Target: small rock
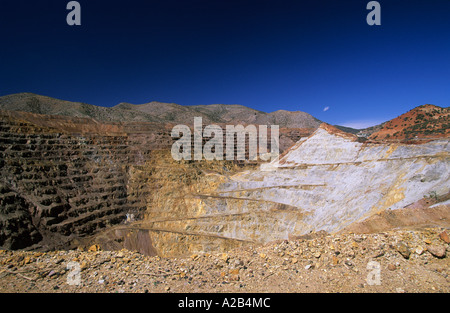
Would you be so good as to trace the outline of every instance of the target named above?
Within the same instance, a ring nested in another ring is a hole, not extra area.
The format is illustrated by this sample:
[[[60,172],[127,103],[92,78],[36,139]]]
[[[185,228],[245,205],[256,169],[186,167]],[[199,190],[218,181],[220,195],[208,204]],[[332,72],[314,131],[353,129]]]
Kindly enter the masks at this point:
[[[235,268],[240,268],[244,266],[244,262],[241,260],[240,259],[236,259],[236,261],[235,259],[232,265]]]
[[[228,272],[232,275],[238,275],[239,273],[239,268],[236,268],[231,270]]]
[[[424,251],[424,249],[420,246],[416,247],[416,248],[414,252],[418,255],[422,255]]]
[[[126,254],[122,251],[119,251],[116,255],[117,258],[123,258],[125,255]]]
[[[377,258],[383,256],[385,254],[384,250],[380,250],[376,252],[373,256],[373,258]]]
[[[311,264],[309,264],[305,266],[305,268],[306,270],[314,268],[313,267],[313,265]]]
[[[291,261],[292,264],[296,264],[298,261],[298,259],[297,258],[293,258]]]
[[[320,252],[316,252],[315,254],[314,252],[314,257],[316,258],[320,258],[321,254]]]
[[[339,259],[334,255],[332,257],[332,263],[333,265],[337,265],[339,263]]]
[[[62,258],[60,258],[56,260],[55,264],[60,264],[64,262],[64,259]]]
[[[28,256],[26,256],[23,261],[23,264],[27,264],[31,263],[31,258]]]
[[[390,265],[389,263],[387,267],[388,269],[388,270],[392,271],[396,270],[396,266],[394,264],[390,263]]]
[[[83,270],[88,268],[89,264],[85,261],[83,261],[80,266],[80,269]]]
[[[93,244],[95,245],[90,246],[88,250],[88,252],[95,252],[100,251],[100,246],[97,244]]]
[[[445,230],[443,232],[439,234],[439,238],[444,241],[444,242],[448,244],[449,242],[450,244],[450,240],[449,236]]]
[[[231,275],[230,278],[231,281],[239,281],[240,280],[240,276],[235,274],[236,275]]]
[[[191,254],[191,259],[195,261],[196,260],[200,257],[199,256],[198,254],[193,254],[192,256]]]
[[[266,254],[262,253],[260,253],[260,257],[264,259],[266,259]]]
[[[407,244],[403,242],[399,242],[395,247],[398,252],[406,259],[409,259],[411,252]]]
[[[353,238],[354,242],[358,242],[359,243],[363,241],[363,239],[364,238],[357,236]]]
[[[228,262],[229,258],[228,254],[224,253],[222,253],[221,257],[219,258],[225,262]]]
[[[444,246],[440,245],[431,245],[427,247],[428,252],[429,252],[434,256],[438,258],[444,258],[446,255],[446,249]]]

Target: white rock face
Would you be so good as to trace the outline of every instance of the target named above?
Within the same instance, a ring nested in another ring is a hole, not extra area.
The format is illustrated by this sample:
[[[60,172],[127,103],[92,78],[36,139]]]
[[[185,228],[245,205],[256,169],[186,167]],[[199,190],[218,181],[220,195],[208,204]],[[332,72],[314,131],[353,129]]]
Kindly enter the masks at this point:
[[[191,193],[182,199],[184,211],[177,209],[177,202],[173,201],[173,214],[147,221],[155,248],[163,255],[174,255],[173,251],[163,251],[165,246],[178,248],[177,252],[224,251],[233,247],[282,239],[322,230],[332,233],[341,230],[352,223],[360,221],[381,210],[402,208],[432,194],[442,195],[449,192],[450,183],[450,153],[449,140],[440,140],[418,145],[359,143],[355,137],[323,124],[311,137],[302,139],[277,160],[256,170],[241,172],[232,176],[209,175],[202,186],[194,186],[197,193]]]
[[[450,185],[450,153],[449,140],[439,140],[419,145],[389,144],[369,144],[357,142],[351,135],[331,132],[329,126],[319,128],[312,136],[302,139],[289,150],[285,155],[258,171],[248,171],[232,176],[229,181],[218,188],[216,195],[219,199],[233,199],[218,206],[218,201],[212,201],[206,205],[208,211],[212,213],[220,207],[222,211],[235,212],[235,206],[239,203],[239,212],[249,215],[265,212],[262,217],[241,219],[235,227],[224,227],[221,236],[262,241],[286,238],[290,235],[299,235],[314,231],[324,230],[328,232],[335,232],[354,222],[361,220],[381,210],[402,208],[434,192],[440,195],[448,193]],[[251,223],[265,224],[262,228]],[[266,223],[264,216],[271,222]]]

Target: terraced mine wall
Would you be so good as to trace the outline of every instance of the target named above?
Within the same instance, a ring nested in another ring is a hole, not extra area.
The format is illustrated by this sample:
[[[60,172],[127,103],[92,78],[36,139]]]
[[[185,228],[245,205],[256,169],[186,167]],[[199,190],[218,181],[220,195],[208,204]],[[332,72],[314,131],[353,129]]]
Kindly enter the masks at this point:
[[[209,251],[215,252],[303,235],[313,231],[338,232],[379,212],[404,208],[431,194],[438,196],[449,194],[450,164],[448,138],[414,145],[391,143],[361,143],[354,137],[324,124],[310,136],[301,130],[280,130],[280,135],[298,142],[268,166],[230,161],[175,161],[169,152],[175,139],[170,137],[170,125],[146,123],[100,123],[91,119],[54,116],[15,112],[0,112],[0,248],[5,249],[70,249],[98,244],[104,249],[131,249],[148,255],[173,256],[188,255]],[[444,204],[436,213],[439,220],[449,213],[448,204]]]
[[[31,248],[36,247],[47,249],[67,247],[76,242],[76,238],[93,234],[99,230],[122,222],[132,214],[137,218],[146,210],[146,194],[150,191],[144,188],[145,180],[134,180],[132,174],[134,169],[151,157],[151,151],[170,147],[172,141],[162,129],[141,129],[142,132],[127,133],[120,127],[111,126],[107,129],[102,129],[92,122],[68,120],[64,118],[25,114],[28,120],[37,119],[36,123],[29,122],[14,114],[5,113],[1,116],[0,125],[0,246],[9,249]],[[40,126],[35,124],[47,124],[53,127]],[[101,135],[107,131],[111,133]]]
[[[246,162],[176,162],[171,158],[170,149],[175,139],[170,137],[171,125],[138,122],[120,123],[101,123],[91,119],[19,112],[1,111],[0,119],[0,247],[8,249],[39,249],[43,250],[76,248],[81,245],[88,245],[96,241],[104,242],[104,248],[118,249],[126,247],[151,255],[157,253],[149,236],[149,231],[136,231],[133,222],[152,217],[154,213],[164,211],[163,216],[179,216],[188,214],[193,210],[184,203],[181,207],[177,202],[192,193],[191,186],[199,183],[207,171],[226,172],[241,170]],[[174,248],[180,236],[191,236],[188,231],[176,234],[174,244],[157,241],[160,251],[178,251],[183,249]],[[311,130],[291,129],[283,132],[285,139],[292,142]],[[113,240],[103,240],[104,236],[114,226],[124,227],[112,236]],[[153,236],[171,233],[154,227]],[[225,238],[220,242],[229,242],[223,246],[233,246],[232,241]],[[168,202],[177,207],[166,210]]]

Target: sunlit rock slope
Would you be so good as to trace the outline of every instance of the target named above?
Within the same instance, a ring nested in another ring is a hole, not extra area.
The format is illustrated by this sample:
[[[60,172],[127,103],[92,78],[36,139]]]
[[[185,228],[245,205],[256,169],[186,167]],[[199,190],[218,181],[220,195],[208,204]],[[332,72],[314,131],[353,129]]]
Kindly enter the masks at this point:
[[[230,241],[240,245],[260,243],[302,235],[314,231],[336,232],[351,224],[362,220],[380,211],[399,209],[430,195],[442,196],[448,194],[450,185],[450,149],[447,138],[422,144],[411,145],[392,143],[381,144],[358,142],[357,138],[326,124],[322,125],[314,134],[299,141],[269,166],[228,175],[218,173],[206,175],[183,194],[183,190],[156,206],[148,208],[147,220],[139,222],[140,226],[153,234],[153,244],[161,255],[171,255],[175,251],[168,248],[177,245],[177,253],[192,253],[197,251],[226,250]]]

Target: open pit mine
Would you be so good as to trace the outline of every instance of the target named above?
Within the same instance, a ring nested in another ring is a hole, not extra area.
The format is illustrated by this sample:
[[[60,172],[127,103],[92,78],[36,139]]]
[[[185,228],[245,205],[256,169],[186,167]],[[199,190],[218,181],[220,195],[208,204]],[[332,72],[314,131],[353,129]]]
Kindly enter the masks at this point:
[[[233,161],[176,161],[171,156],[170,150],[174,141],[170,134],[172,124],[140,121],[128,122],[105,122],[91,118],[18,112],[3,110],[0,115],[0,249],[42,251],[78,249],[97,245],[103,250],[119,250],[124,248],[150,256],[175,257],[205,252],[225,252],[235,248],[258,245],[277,240],[295,238],[322,231],[333,234],[349,230],[356,232],[370,232],[403,227],[430,226],[449,227],[450,155],[449,137],[443,137],[415,142],[377,141],[365,140],[324,123],[306,129],[280,128],[281,143],[290,142],[294,144],[281,146],[281,155],[270,163]]]

